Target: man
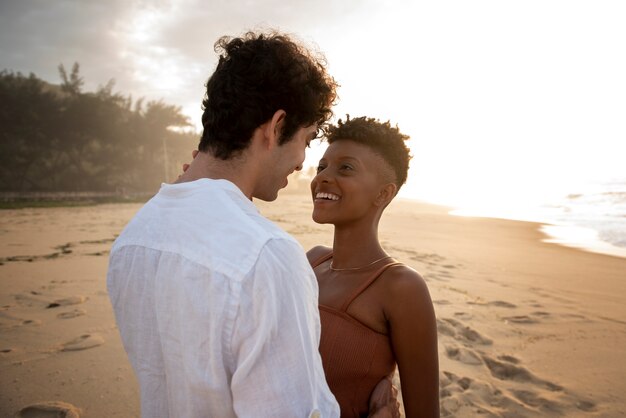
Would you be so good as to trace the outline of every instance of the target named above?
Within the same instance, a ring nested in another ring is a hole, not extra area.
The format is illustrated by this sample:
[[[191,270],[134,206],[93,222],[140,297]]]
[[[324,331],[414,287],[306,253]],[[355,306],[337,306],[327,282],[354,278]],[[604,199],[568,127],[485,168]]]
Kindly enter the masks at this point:
[[[140,384],[142,417],[210,417],[259,416],[278,417],[339,416],[339,408],[325,381],[318,350],[320,329],[317,305],[317,283],[302,248],[294,239],[260,215],[251,200],[255,198],[273,202],[279,190],[287,185],[287,175],[302,168],[306,147],[330,117],[336,84],[326,72],[323,63],[285,35],[249,33],[238,39],[221,38],[215,48],[222,53],[214,73],[208,80],[202,120],[204,129],[199,148],[200,152],[176,184],[162,186],[159,192],[138,212],[112,246],[107,283],[122,340]]]

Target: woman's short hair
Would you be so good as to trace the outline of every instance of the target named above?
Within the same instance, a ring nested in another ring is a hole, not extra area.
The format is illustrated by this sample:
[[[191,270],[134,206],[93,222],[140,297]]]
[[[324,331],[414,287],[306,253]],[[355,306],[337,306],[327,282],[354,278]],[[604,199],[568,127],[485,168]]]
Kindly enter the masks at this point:
[[[392,168],[395,175],[394,181],[399,190],[406,181],[409,167],[409,162],[412,157],[406,143],[410,136],[402,134],[397,126],[391,126],[390,121],[382,122],[373,118],[364,117],[351,118],[347,114],[345,122],[340,119],[337,124],[328,128],[327,137],[328,144],[341,140],[349,140],[367,146],[382,157],[387,164]]]

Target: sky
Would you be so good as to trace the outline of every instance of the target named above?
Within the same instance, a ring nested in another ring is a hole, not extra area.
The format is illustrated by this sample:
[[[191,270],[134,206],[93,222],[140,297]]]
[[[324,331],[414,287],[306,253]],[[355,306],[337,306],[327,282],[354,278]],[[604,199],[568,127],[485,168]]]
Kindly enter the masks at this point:
[[[292,34],[305,44],[324,53],[329,70],[341,86],[335,115],[365,115],[390,121],[411,137],[413,160],[405,195],[467,208],[521,205],[546,200],[557,194],[572,192],[593,180],[626,179],[626,3],[620,0],[431,1],[331,0],[304,1],[140,0],[0,0],[0,68],[34,74],[53,83],[59,82],[57,66],[79,62],[87,91],[115,80],[115,91],[179,105],[199,129],[204,84],[218,61],[212,45],[222,35],[239,35],[247,30],[273,28]],[[317,147],[310,152],[306,164],[315,165],[324,147]]]

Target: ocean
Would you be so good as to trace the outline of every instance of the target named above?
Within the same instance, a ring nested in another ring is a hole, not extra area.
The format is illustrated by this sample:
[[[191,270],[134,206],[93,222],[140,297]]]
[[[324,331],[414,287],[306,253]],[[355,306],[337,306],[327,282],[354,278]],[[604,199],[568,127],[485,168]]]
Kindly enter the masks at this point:
[[[608,181],[591,183],[583,187],[557,199],[553,202],[544,206],[546,212],[551,215],[544,217],[547,224],[541,229],[551,237],[547,241],[586,249],[591,251],[624,257],[626,257],[626,179]]]
[[[607,181],[591,181],[583,185],[560,191],[547,198],[543,195],[543,201],[534,203],[521,207],[515,202],[509,207],[503,206],[496,209],[492,207],[479,207],[465,208],[459,205],[450,214],[461,216],[476,216],[538,222],[544,224],[541,229],[547,236],[545,241],[583,249],[589,251],[626,258],[626,177]],[[405,196],[418,198],[420,196]],[[432,203],[446,203],[440,201]]]

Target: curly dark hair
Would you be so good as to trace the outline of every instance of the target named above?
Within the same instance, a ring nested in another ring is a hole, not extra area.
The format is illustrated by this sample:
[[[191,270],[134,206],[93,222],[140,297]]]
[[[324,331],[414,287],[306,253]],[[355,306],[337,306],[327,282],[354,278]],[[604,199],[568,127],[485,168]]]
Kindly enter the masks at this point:
[[[206,84],[202,121],[204,128],[198,150],[211,152],[215,157],[226,160],[248,147],[255,129],[272,118],[275,112],[281,109],[287,113],[279,141],[280,146],[289,141],[300,127],[318,124],[322,132],[332,113],[331,108],[335,103],[337,83],[325,70],[325,61],[321,55],[316,56],[284,34],[273,32],[259,34],[250,31],[240,38],[221,37],[215,44],[215,50],[220,56],[216,69]]]
[[[399,190],[406,181],[409,167],[409,162],[412,157],[410,151],[405,142],[409,139],[408,135],[402,134],[397,126],[392,127],[389,121],[385,122],[381,122],[374,118],[362,117],[352,119],[347,114],[345,123],[340,118],[337,125],[328,127],[327,140],[329,144],[341,140],[349,140],[367,146],[382,157],[389,165],[393,170],[395,174],[395,183]]]

